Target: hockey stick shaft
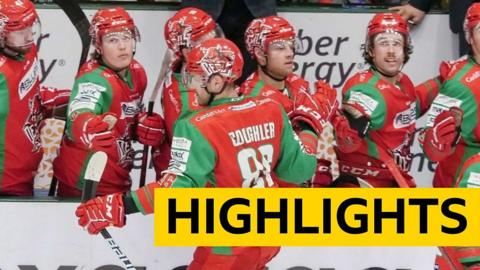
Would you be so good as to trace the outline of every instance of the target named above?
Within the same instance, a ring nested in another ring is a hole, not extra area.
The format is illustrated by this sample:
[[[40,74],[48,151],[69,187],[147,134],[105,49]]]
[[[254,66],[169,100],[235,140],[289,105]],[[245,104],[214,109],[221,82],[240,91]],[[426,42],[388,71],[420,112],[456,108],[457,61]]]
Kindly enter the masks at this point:
[[[162,62],[161,70],[160,71],[158,77],[151,95],[148,102],[147,115],[150,116],[153,114],[154,105],[158,95],[163,85],[163,82],[165,78],[171,63],[173,57],[171,51],[167,50],[164,55]],[[147,167],[148,163],[149,145],[144,145],[142,153],[142,159],[140,175],[139,186],[141,189],[145,184]]]
[[[148,163],[149,146],[148,145],[144,145],[143,150],[141,168],[140,175],[139,188],[143,187],[145,184],[147,167]],[[153,114],[154,101],[149,101],[148,106],[147,115],[150,116]]]
[[[97,185],[104,171],[107,160],[107,155],[103,152],[96,152],[91,157],[85,171],[85,182],[84,187],[82,193],[81,201],[84,202],[88,201],[90,199],[95,197]],[[110,234],[106,229],[102,229],[100,233],[117,257],[123,264],[126,269],[135,269],[135,268],[125,253],[121,250],[119,246],[114,240]]]
[[[67,16],[79,35],[82,44],[82,48],[80,56],[78,70],[86,61],[88,54],[90,46],[91,38],[89,34],[90,23],[87,17],[81,8],[77,0],[53,0],[53,2],[59,6],[64,12]],[[57,179],[53,177],[51,182],[49,191],[48,196],[55,196],[56,188],[58,183]],[[64,111],[60,108],[54,108],[54,115],[60,115],[59,111]],[[65,123],[63,135],[60,139],[60,143],[58,147],[61,145],[61,141],[64,136],[66,125]],[[65,121],[67,119],[59,119]]]

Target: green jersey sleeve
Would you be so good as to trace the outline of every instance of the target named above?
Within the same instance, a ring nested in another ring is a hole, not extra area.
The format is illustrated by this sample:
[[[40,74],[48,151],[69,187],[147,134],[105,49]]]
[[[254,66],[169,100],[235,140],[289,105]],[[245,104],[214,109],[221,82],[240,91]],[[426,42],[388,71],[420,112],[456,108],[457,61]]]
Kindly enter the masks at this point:
[[[278,163],[274,170],[277,177],[281,180],[293,183],[302,183],[310,179],[314,175],[317,163],[315,155],[308,154],[304,151],[304,147],[295,133],[285,112],[282,110],[283,126],[281,141],[281,148]]]
[[[384,125],[387,113],[386,103],[382,94],[376,89],[369,85],[365,84],[361,84],[353,87],[347,91],[344,97],[344,103],[356,103],[362,106],[366,113],[370,118],[371,123],[370,130],[376,130],[381,129]]]
[[[99,115],[109,111],[112,100],[112,91],[111,86],[107,80],[97,70],[86,74],[76,79],[72,91],[69,102],[67,116],[67,134],[71,136],[71,129],[73,116],[86,112],[90,112]]]
[[[171,159],[167,172],[177,175],[176,179],[171,187],[205,187],[209,181],[214,182],[214,170],[216,162],[216,153],[211,145],[195,126],[192,125],[187,118],[181,118],[175,125],[171,148]]]

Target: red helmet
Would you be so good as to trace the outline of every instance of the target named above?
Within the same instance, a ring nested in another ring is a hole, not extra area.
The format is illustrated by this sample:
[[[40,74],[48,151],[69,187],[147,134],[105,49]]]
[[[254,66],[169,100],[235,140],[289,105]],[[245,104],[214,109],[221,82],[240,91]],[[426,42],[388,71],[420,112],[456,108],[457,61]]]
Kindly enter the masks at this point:
[[[407,23],[399,14],[393,13],[377,13],[371,20],[368,25],[368,30],[367,35],[369,38],[376,34],[386,32],[397,32],[406,36],[409,36],[409,28]]]
[[[34,4],[28,0],[2,0],[0,3],[0,33],[3,39],[6,32],[21,30],[31,26],[38,20],[38,16],[36,12]]]
[[[131,32],[135,39],[138,39],[139,34],[133,20],[124,8],[120,7],[116,7],[112,8],[106,8],[98,10],[93,17],[89,31],[92,38],[92,43],[96,46],[100,45],[101,37],[104,35],[113,32],[127,30]]]
[[[480,3],[474,3],[468,8],[464,22],[464,30],[466,37],[467,42],[470,38],[471,31],[473,27],[480,23]]]
[[[177,56],[181,56],[181,48],[192,48],[192,41],[197,41],[204,35],[216,29],[216,24],[212,17],[202,10],[192,7],[188,7],[180,10],[172,17],[167,21],[164,27],[164,35],[168,48],[172,50]]]
[[[268,17],[256,19],[251,22],[247,28],[244,36],[245,40],[246,47],[251,56],[255,59],[255,55],[254,53],[256,47],[260,48],[264,52],[266,52],[268,45],[274,41],[279,40],[283,40],[294,39],[296,35],[294,29],[290,23],[285,19],[281,17],[277,16],[270,16]]]
[[[411,41],[409,33],[409,28],[407,23],[399,14],[393,13],[378,13],[371,19],[368,25],[367,30],[366,40],[364,45],[364,54],[368,54],[368,51],[371,45],[372,37],[377,34],[382,33],[389,32],[393,33],[394,32],[399,33],[403,35],[405,40],[405,46],[408,50],[409,55],[411,53],[412,49]],[[408,59],[408,54],[407,56],[407,61]]]
[[[219,74],[225,78],[228,82],[232,82],[241,76],[244,61],[241,53],[237,46],[234,43],[227,39],[221,38],[214,38],[205,41],[194,47],[188,55],[187,60],[186,71],[189,73],[195,73],[204,75],[204,77],[208,79],[212,75]]]

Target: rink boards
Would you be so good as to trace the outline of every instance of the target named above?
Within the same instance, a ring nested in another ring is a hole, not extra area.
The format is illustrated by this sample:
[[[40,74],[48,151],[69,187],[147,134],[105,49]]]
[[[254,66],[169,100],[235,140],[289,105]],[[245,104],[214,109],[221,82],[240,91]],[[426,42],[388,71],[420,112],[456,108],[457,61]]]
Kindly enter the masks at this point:
[[[81,270],[120,270],[121,264],[101,236],[91,236],[78,225],[74,213],[78,203],[54,202],[0,202],[0,215],[3,219],[0,234],[0,270],[57,270]],[[290,247],[283,248],[277,257],[268,265],[270,270],[306,270],[310,269],[335,270],[365,270],[372,267],[376,270],[386,269],[391,270],[432,270],[436,247],[347,247],[343,248],[335,247],[314,248]],[[109,229],[116,242],[128,256],[135,266],[144,267],[139,269],[171,270],[189,263],[192,257],[193,247],[153,247],[153,216],[134,215],[128,216],[126,226],[121,229]],[[112,265],[107,269],[105,265]]]

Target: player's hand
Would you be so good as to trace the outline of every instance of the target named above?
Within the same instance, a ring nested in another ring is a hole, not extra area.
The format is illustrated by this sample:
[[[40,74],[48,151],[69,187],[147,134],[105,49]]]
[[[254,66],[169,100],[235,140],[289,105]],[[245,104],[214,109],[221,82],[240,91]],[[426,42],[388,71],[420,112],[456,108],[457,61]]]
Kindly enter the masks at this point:
[[[139,142],[145,145],[154,146],[159,146],[164,139],[165,131],[164,121],[162,117],[158,114],[154,113],[149,117],[146,112],[143,112],[138,115],[138,125],[136,129],[137,137]]]
[[[292,111],[287,114],[292,124],[292,127],[297,131],[301,130],[305,128],[311,129],[314,132],[319,136],[323,132],[323,127],[326,123],[325,115],[321,112],[320,107],[313,96],[304,91],[299,91],[295,98],[294,103],[294,107]]]
[[[71,90],[69,89],[59,89],[51,87],[48,87],[42,86],[39,93],[42,106],[46,108],[47,109],[52,109],[55,107],[57,107],[68,104],[69,98],[70,98]]]
[[[346,153],[350,153],[356,151],[361,145],[362,140],[359,135],[358,131],[350,127],[349,122],[345,116],[341,115],[336,115],[332,121],[336,141],[338,149],[342,152]]]
[[[315,82],[315,87],[316,91],[313,95],[316,102],[319,106],[319,109],[322,114],[324,119],[330,121],[336,113],[338,106],[337,95],[337,91],[333,88],[326,82],[323,80],[319,80]]]
[[[404,4],[406,5],[397,6],[389,8],[390,11],[398,13],[404,20],[408,22],[413,24],[417,24],[421,23],[421,22],[425,16],[425,12],[421,11],[423,10],[418,9],[413,6],[409,4]]]
[[[111,113],[107,113],[99,115],[95,115],[92,113],[82,113],[75,118],[73,122],[73,128],[72,133],[75,141],[79,143],[79,145],[86,149],[93,150],[105,150],[105,149],[113,146],[117,136],[114,129],[117,119],[116,115]]]
[[[94,198],[80,205],[74,214],[78,217],[78,224],[86,229],[91,234],[98,234],[103,229],[107,228],[108,226],[123,227],[126,221],[126,217],[124,211],[123,201],[121,192]]]
[[[430,159],[434,161],[442,161],[446,156],[450,155],[459,139],[462,114],[461,109],[455,107],[450,109],[451,110],[441,112],[435,119],[433,127],[429,127],[424,131],[423,146],[425,152]]]

